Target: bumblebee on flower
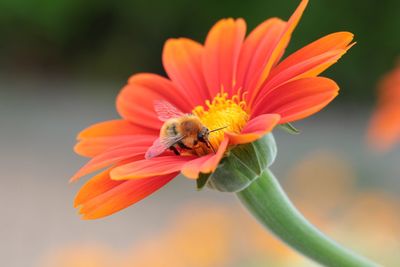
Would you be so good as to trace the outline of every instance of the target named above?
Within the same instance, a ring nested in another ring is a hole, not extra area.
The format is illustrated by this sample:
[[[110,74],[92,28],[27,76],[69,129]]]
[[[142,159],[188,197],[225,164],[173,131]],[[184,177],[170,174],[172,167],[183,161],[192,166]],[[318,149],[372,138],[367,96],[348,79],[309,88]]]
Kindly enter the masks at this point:
[[[90,126],[79,134],[75,151],[80,155],[90,157],[90,161],[72,177],[73,181],[100,169],[106,168],[86,183],[76,197],[75,204],[86,219],[100,218],[120,210],[146,197],[166,184],[180,173],[191,179],[214,172],[227,152],[237,146],[254,142],[273,130],[276,125],[289,123],[309,116],[319,111],[335,98],[339,89],[333,80],[317,76],[337,61],[352,45],[353,34],[346,32],[337,32],[321,38],[281,60],[291,36],[308,2],[304,0],[287,22],[274,17],[258,25],[246,38],[246,22],[242,19],[222,19],[213,26],[208,34],[204,45],[186,38],[168,39],[163,49],[162,62],[168,78],[148,73],[134,74],[117,97],[117,109],[122,119],[107,121]]]

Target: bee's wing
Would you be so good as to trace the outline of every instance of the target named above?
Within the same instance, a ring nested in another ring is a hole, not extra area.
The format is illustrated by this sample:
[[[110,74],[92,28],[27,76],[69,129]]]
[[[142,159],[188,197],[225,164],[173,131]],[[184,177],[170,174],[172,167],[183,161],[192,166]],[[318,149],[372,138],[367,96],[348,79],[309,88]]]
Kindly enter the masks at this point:
[[[155,101],[154,102],[154,108],[157,114],[158,118],[162,121],[167,121],[168,119],[181,117],[187,115],[181,111],[173,105],[170,103],[164,100],[157,100]]]
[[[150,159],[159,155],[163,153],[163,152],[183,139],[184,138],[180,135],[175,135],[177,136],[169,137],[160,137],[155,140],[150,148],[146,151],[145,158],[146,159]]]

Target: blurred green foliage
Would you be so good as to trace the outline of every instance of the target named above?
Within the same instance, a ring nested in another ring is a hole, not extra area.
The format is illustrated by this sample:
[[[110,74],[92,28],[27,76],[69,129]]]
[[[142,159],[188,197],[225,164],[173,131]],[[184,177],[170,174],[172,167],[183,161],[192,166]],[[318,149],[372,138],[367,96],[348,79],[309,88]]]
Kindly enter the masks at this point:
[[[186,36],[203,42],[210,27],[219,19],[225,17],[245,17],[250,30],[268,17],[276,16],[287,19],[300,1],[294,0],[275,1],[271,0],[253,1],[228,0],[214,1],[210,0],[198,1],[177,0],[165,1],[141,1],[123,0],[119,1],[43,0],[1,0],[0,5],[0,69],[3,75],[14,75],[19,78],[28,73],[50,77],[76,78],[125,81],[132,73],[146,71],[162,73],[161,52],[164,41],[170,37]],[[335,78],[344,90],[341,92],[344,98],[351,101],[370,101],[374,93],[374,88],[379,77],[392,67],[396,57],[400,54],[400,1],[396,0],[379,1],[375,0],[354,1],[340,0],[311,0],[301,22],[295,32],[288,53],[328,33],[345,30],[355,33],[357,43],[339,64],[333,67],[326,75]]]

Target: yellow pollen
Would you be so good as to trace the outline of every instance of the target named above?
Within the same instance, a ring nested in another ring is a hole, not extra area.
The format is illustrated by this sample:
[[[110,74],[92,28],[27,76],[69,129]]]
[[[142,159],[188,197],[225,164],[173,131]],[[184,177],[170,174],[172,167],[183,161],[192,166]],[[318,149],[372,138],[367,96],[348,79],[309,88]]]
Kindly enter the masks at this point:
[[[193,109],[192,113],[199,118],[203,125],[211,131],[219,128],[226,127],[224,129],[210,133],[209,140],[214,148],[217,150],[224,137],[224,132],[227,131],[235,133],[240,133],[243,128],[246,124],[249,118],[245,101],[246,93],[241,94],[240,91],[230,99],[228,98],[228,94],[223,92],[217,94],[211,102],[208,99],[205,103],[206,108],[202,106],[198,106]]]

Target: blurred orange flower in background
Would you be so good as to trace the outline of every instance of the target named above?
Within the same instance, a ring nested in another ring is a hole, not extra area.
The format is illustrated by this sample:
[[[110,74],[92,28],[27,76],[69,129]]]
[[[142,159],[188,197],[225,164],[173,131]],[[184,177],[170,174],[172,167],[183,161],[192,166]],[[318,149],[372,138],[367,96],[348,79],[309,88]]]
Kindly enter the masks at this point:
[[[122,267],[134,266],[153,267],[185,267],[189,266],[194,267],[210,267],[227,266],[231,257],[231,247],[234,242],[231,234],[234,232],[231,221],[232,217],[226,209],[220,205],[210,205],[206,203],[190,203],[174,216],[170,225],[167,230],[133,247],[130,251],[129,256],[125,259],[125,263]],[[195,214],[192,210],[196,210]]]
[[[384,76],[378,86],[378,98],[376,106],[371,119],[368,131],[368,141],[373,147],[381,151],[385,151],[393,147],[400,139],[400,59],[399,59],[395,68]]]
[[[37,266],[41,267],[107,267],[120,266],[118,253],[106,246],[102,246],[92,242],[85,244],[78,244],[72,245],[50,250],[47,253]]]
[[[153,74],[137,74],[131,77],[117,98],[117,109],[122,118],[93,125],[80,133],[75,150],[78,154],[93,158],[72,177],[73,181],[100,169],[107,167],[108,169],[92,178],[78,193],[74,205],[80,208],[80,212],[86,220],[107,216],[140,200],[162,187],[182,172],[186,177],[196,179],[200,173],[210,173],[216,169],[226,150],[235,145],[253,142],[272,130],[274,126],[302,119],[317,112],[333,100],[338,93],[339,88],[333,80],[317,76],[337,61],[351,46],[353,35],[348,32],[339,32],[328,35],[302,48],[281,61],[293,31],[298,23],[308,1],[303,0],[287,22],[276,18],[268,19],[257,27],[245,38],[246,25],[243,19],[223,19],[216,23],[209,32],[204,45],[185,38],[171,39],[166,42],[163,51],[163,64],[169,79]],[[163,122],[168,118],[172,118],[178,114],[191,114],[199,119],[207,129],[226,128],[211,135],[210,142],[216,150],[216,154],[208,147],[203,149],[201,154],[196,150],[191,150],[184,155],[175,155],[169,150],[163,152],[159,157],[145,158],[146,151],[154,144],[164,143],[158,139]],[[175,106],[172,112],[156,112],[154,102],[160,100]]]

